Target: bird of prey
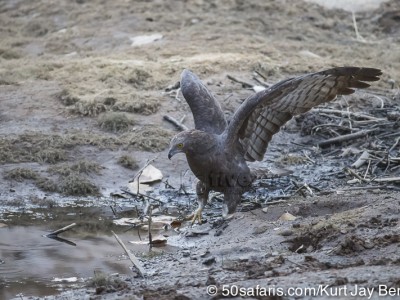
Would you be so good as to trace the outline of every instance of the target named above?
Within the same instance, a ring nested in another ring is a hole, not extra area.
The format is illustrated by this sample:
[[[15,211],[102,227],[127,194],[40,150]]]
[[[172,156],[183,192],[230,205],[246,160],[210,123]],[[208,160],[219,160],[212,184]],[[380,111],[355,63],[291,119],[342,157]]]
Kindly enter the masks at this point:
[[[331,101],[338,95],[348,95],[355,92],[354,88],[366,88],[371,86],[365,82],[377,81],[382,73],[380,69],[370,68],[348,67],[337,67],[284,80],[247,98],[239,107],[228,122],[225,117],[220,105],[206,87],[197,76],[188,70],[182,71],[180,84],[182,93],[190,108],[194,117],[195,129],[187,130],[179,133],[171,140],[168,158],[171,159],[176,153],[184,153],[190,168],[198,180],[196,187],[199,208],[194,212],[193,221],[198,220],[201,224],[201,213],[207,201],[210,189],[224,194],[223,216],[234,213],[243,193],[248,190],[255,178],[254,172],[249,168],[246,162],[258,161],[262,160],[272,136],[279,131],[281,127],[294,116],[308,111],[319,104]]]

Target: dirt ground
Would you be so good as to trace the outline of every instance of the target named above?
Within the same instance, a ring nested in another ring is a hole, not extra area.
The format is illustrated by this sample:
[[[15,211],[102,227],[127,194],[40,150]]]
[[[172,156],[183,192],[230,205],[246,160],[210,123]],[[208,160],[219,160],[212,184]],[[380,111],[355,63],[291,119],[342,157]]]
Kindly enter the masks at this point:
[[[293,295],[276,293],[252,295],[250,290],[255,287],[294,288],[329,286],[331,292],[319,292],[320,299],[327,298],[336,288],[345,287],[338,299],[345,299],[355,289],[360,299],[365,299],[362,288],[375,289],[372,298],[381,296],[391,288],[400,299],[400,273],[399,176],[400,64],[400,2],[396,0],[386,1],[376,8],[360,9],[354,14],[358,31],[357,36],[351,12],[337,8],[327,9],[311,2],[295,1],[178,1],[100,1],[10,1],[0,2],[0,177],[0,215],[51,200],[58,202],[88,199],[102,203],[121,189],[148,160],[157,157],[153,164],[164,173],[164,181],[153,190],[152,197],[164,197],[170,206],[184,202],[186,211],[194,210],[193,180],[184,157],[168,160],[166,151],[170,139],[178,130],[162,118],[168,114],[192,128],[190,109],[174,87],[184,67],[193,70],[217,97],[228,117],[253,90],[249,87],[229,79],[228,75],[252,85],[273,84],[285,78],[335,66],[359,66],[380,68],[383,72],[382,78],[368,89],[340,99],[324,107],[366,115],[381,123],[354,122],[365,129],[378,128],[380,134],[324,148],[317,147],[318,142],[345,131],[335,116],[314,112],[290,122],[272,141],[264,161],[257,166],[291,169],[294,174],[278,179],[258,182],[254,190],[245,195],[243,204],[232,219],[221,220],[219,197],[205,209],[207,223],[190,228],[187,223],[168,237],[168,243],[179,250],[141,259],[146,271],[146,279],[133,276],[124,277],[121,284],[68,290],[45,299],[196,299],[223,298],[228,285],[232,295],[248,299],[278,299],[311,298],[311,295]],[[372,152],[371,165],[364,165],[356,174],[345,171],[365,150]],[[188,195],[178,194],[177,189],[182,184],[187,186]],[[206,286],[217,286],[217,293],[208,296]],[[278,220],[286,212],[294,216],[296,220]],[[235,287],[247,289],[247,294],[236,293]],[[324,128],[333,122],[338,129]],[[130,244],[132,253],[138,251]]]

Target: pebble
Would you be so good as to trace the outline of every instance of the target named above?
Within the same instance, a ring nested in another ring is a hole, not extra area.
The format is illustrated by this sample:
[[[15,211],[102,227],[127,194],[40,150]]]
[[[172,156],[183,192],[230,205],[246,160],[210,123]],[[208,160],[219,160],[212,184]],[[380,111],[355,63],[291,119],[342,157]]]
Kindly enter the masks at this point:
[[[293,235],[293,231],[289,229],[285,230],[284,230],[279,233],[281,236],[289,236]]]
[[[209,266],[210,265],[216,262],[216,261],[215,257],[211,257],[209,258],[208,258],[202,261],[204,262],[201,262],[205,265]]]

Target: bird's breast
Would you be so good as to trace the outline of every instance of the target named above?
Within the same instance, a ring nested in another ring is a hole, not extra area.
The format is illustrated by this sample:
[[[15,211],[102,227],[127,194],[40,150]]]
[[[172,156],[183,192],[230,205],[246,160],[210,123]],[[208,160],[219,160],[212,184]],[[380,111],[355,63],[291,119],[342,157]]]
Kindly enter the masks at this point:
[[[206,155],[187,156],[189,166],[196,177],[201,181],[212,189],[218,191],[224,191],[228,188],[239,188],[247,189],[250,185],[252,181],[250,171],[243,158],[241,159],[234,155],[228,155],[223,152],[213,152]]]

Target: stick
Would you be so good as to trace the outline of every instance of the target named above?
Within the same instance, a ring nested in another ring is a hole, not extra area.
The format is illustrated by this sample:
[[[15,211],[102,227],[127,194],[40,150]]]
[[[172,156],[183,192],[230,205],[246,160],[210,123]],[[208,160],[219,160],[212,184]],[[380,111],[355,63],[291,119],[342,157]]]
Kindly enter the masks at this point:
[[[286,203],[288,201],[286,200],[277,200],[275,201],[269,201],[264,204],[267,205],[273,205],[282,203]]]
[[[352,13],[352,18],[355,31],[357,40],[361,42],[365,42],[365,40],[359,33],[358,29],[355,15],[354,10]]]
[[[76,223],[73,223],[69,225],[57,230],[50,233],[46,235],[47,237],[56,236],[59,234],[69,230],[73,227],[76,226]]]
[[[351,169],[346,167],[346,168],[343,169],[348,172],[351,176],[352,175],[361,181],[369,183],[371,181],[362,177],[354,171]]]
[[[367,135],[372,132],[377,131],[377,129],[372,129],[374,130],[362,130],[358,132],[344,135],[336,137],[323,141],[318,144],[319,147],[329,146],[329,145],[338,143],[342,143],[342,142],[363,137]]]
[[[155,201],[159,202],[160,204],[164,204],[164,202],[156,198],[152,197],[151,196],[140,193],[134,194],[136,193],[132,193],[132,192],[122,188],[120,190],[130,195],[135,197],[139,197],[139,196],[144,198],[148,198]]]
[[[147,161],[145,164],[136,174],[129,182],[133,182],[137,177],[141,175],[145,168],[151,163],[157,159],[159,155],[156,155],[155,157]],[[138,181],[139,183],[139,180]]]
[[[227,74],[227,78],[235,82],[242,84],[242,85],[245,89],[246,87],[248,88],[252,88],[254,85],[250,83],[242,81],[233,77],[234,76],[228,75]]]
[[[388,177],[384,178],[376,178],[371,181],[378,182],[395,182],[400,181],[400,177]]]
[[[363,151],[363,153],[361,155],[351,166],[357,169],[362,166],[362,165],[366,163],[366,162],[369,158],[369,155],[368,151]]]
[[[151,204],[149,207],[148,227],[149,227],[148,231],[149,243],[149,251],[151,251],[152,247],[152,236],[151,232],[152,220],[152,211],[153,207]]]
[[[180,131],[184,131],[188,130],[188,127],[187,127],[179,121],[172,117],[167,115],[165,115],[164,114],[163,119],[171,123],[177,127]]]
[[[127,249],[125,245],[122,241],[114,232],[115,231],[111,231],[117,241],[123,249],[132,263],[136,268],[139,272],[142,277],[144,278],[145,271],[144,270],[139,261],[134,254],[133,254]]]
[[[382,118],[377,118],[369,115],[353,112],[348,111],[344,111],[333,109],[314,108],[314,109],[311,110],[314,112],[318,112],[330,114],[338,114],[344,116],[349,115],[353,116],[357,118],[361,118],[369,120],[380,121],[386,121],[386,119]]]

